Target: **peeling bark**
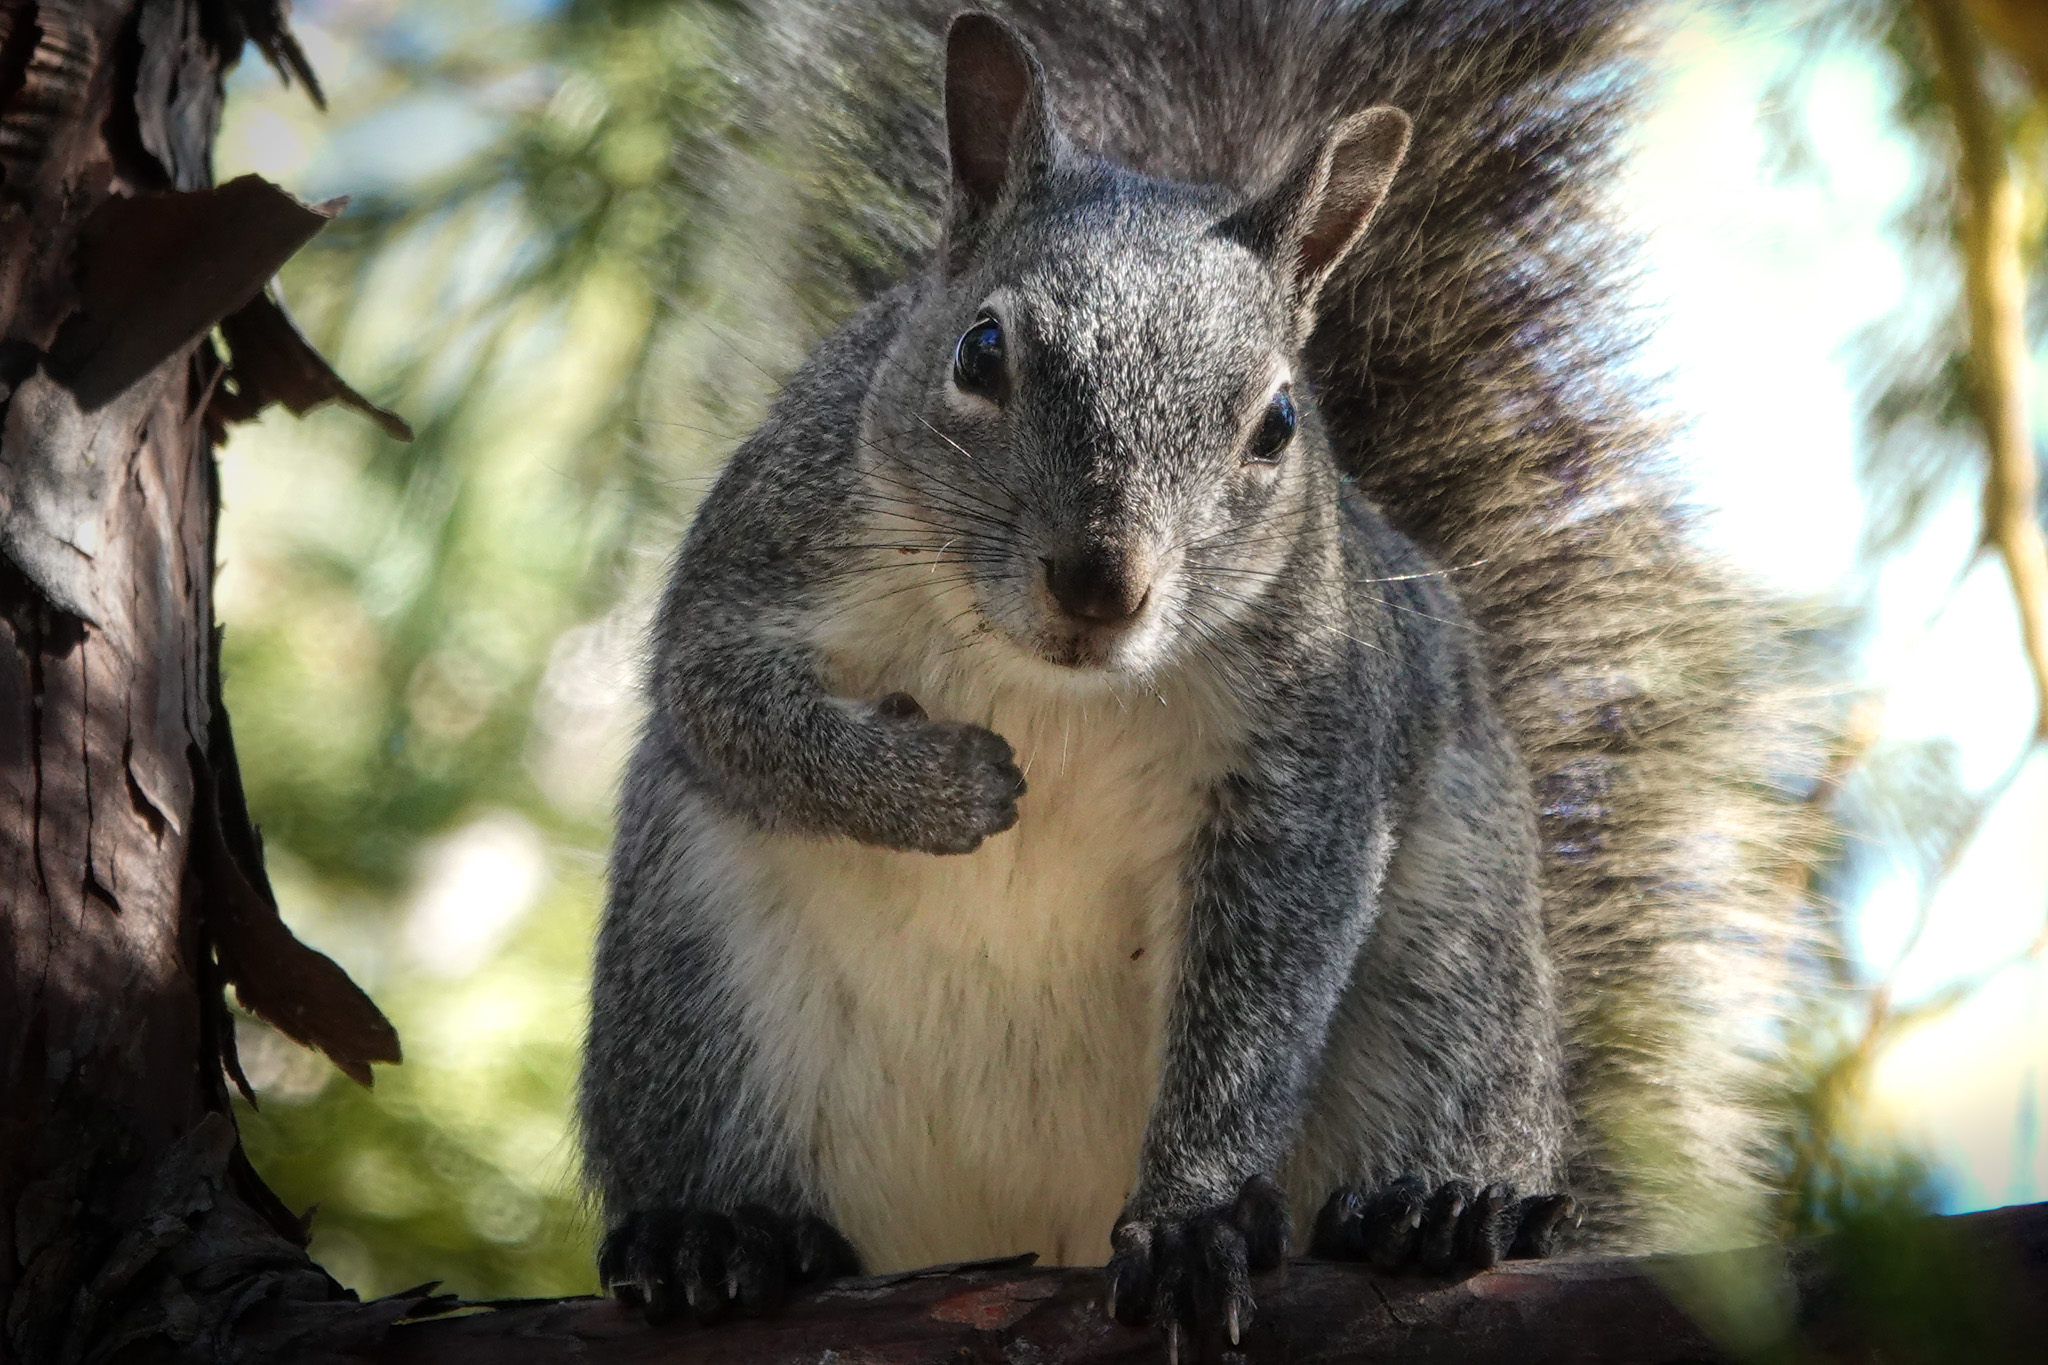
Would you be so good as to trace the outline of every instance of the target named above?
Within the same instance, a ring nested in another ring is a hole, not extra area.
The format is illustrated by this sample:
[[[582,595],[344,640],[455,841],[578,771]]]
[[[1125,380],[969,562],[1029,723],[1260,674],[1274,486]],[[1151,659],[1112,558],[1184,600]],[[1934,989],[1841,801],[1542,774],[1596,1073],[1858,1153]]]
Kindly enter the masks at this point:
[[[36,1363],[101,1360],[128,1346],[225,1359],[316,1358],[372,1343],[404,1305],[361,1306],[303,1255],[303,1228],[250,1169],[234,1133],[222,1063],[233,1064],[222,986],[235,978],[251,1005],[367,1082],[370,1062],[398,1056],[390,1026],[334,964],[298,944],[279,921],[245,812],[219,696],[211,595],[217,501],[208,409],[223,370],[206,337],[225,316],[250,307],[275,269],[331,216],[253,178],[208,188],[222,73],[249,34],[290,66],[293,52],[271,0],[225,5],[188,0],[20,0],[0,6],[0,591],[0,1212],[0,1358]]]

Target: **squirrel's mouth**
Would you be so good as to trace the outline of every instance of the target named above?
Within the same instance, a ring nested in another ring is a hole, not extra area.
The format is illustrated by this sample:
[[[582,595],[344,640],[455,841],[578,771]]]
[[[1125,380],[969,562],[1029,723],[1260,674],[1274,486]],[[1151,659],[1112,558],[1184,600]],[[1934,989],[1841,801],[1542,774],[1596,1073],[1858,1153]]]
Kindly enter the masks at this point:
[[[1104,631],[1055,631],[1041,644],[1040,652],[1047,661],[1062,668],[1077,670],[1106,670],[1115,666],[1119,652],[1116,639],[1103,639]]]
[[[1118,550],[1099,546],[1071,558],[1041,557],[1033,603],[1038,621],[1036,649],[1049,662],[1064,669],[1120,671],[1131,667],[1156,621],[1159,566],[1155,557],[1127,549]]]
[[[1150,672],[1159,662],[1157,655],[1161,625],[1158,610],[1149,608],[1112,622],[1080,620],[1061,612],[1042,612],[1031,637],[1022,642],[1044,661],[1069,673],[1128,674]]]

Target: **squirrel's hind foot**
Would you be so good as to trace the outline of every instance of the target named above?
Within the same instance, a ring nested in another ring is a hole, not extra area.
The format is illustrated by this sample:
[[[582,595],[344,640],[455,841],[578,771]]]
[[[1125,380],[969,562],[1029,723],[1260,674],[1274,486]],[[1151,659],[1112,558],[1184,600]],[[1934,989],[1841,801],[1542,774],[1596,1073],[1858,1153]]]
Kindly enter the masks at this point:
[[[1112,1234],[1113,1253],[1107,1269],[1109,1315],[1130,1326],[1153,1322],[1165,1336],[1170,1365],[1177,1365],[1182,1340],[1197,1330],[1224,1333],[1234,1346],[1251,1323],[1254,1306],[1249,1276],[1279,1267],[1285,1259],[1290,1229],[1285,1196],[1271,1178],[1256,1176],[1246,1179],[1233,1203],[1200,1210],[1189,1215],[1123,1218]]]
[[[599,1253],[599,1275],[605,1289],[629,1305],[640,1307],[649,1322],[658,1324],[686,1312],[699,1323],[714,1322],[732,1308],[752,1314],[777,1307],[794,1287],[860,1272],[858,1256],[844,1235],[816,1216],[787,1217],[760,1205],[742,1205],[729,1214],[699,1209],[660,1209],[632,1213],[606,1235]]]
[[[1407,1174],[1370,1193],[1360,1187],[1342,1187],[1333,1193],[1317,1217],[1309,1254],[1324,1259],[1366,1262],[1382,1272],[1469,1273],[1490,1269],[1503,1259],[1540,1259],[1552,1254],[1558,1233],[1575,1210],[1570,1195],[1549,1194],[1518,1197],[1511,1186],[1495,1183],[1480,1188],[1460,1179],[1447,1182],[1433,1191],[1417,1176]]]

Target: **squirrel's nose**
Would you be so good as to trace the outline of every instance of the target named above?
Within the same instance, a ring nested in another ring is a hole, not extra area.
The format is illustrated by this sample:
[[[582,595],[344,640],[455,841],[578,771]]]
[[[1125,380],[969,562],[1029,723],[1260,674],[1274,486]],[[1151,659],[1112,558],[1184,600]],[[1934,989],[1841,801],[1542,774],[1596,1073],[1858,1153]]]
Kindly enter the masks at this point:
[[[1061,610],[1070,616],[1101,625],[1120,625],[1140,614],[1149,598],[1152,575],[1139,556],[1104,550],[1095,550],[1074,556],[1042,559],[1049,591]]]

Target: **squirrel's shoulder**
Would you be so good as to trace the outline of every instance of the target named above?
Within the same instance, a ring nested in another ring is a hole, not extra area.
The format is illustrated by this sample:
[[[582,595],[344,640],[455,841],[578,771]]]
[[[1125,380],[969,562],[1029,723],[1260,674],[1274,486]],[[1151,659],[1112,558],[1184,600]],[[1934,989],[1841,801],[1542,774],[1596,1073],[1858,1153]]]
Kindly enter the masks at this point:
[[[857,418],[878,367],[882,364],[913,297],[914,286],[906,282],[871,300],[825,337],[786,380],[761,426],[733,453],[731,470],[751,474],[794,469],[815,474],[827,465],[850,463],[855,450]]]
[[[690,540],[700,554],[715,542],[737,540],[752,544],[757,552],[775,555],[797,550],[811,517],[834,515],[856,488],[862,407],[878,367],[884,362],[912,294],[906,284],[871,300],[820,342],[784,383],[762,424],[736,448],[693,519]],[[766,520],[786,522],[779,533]]]

